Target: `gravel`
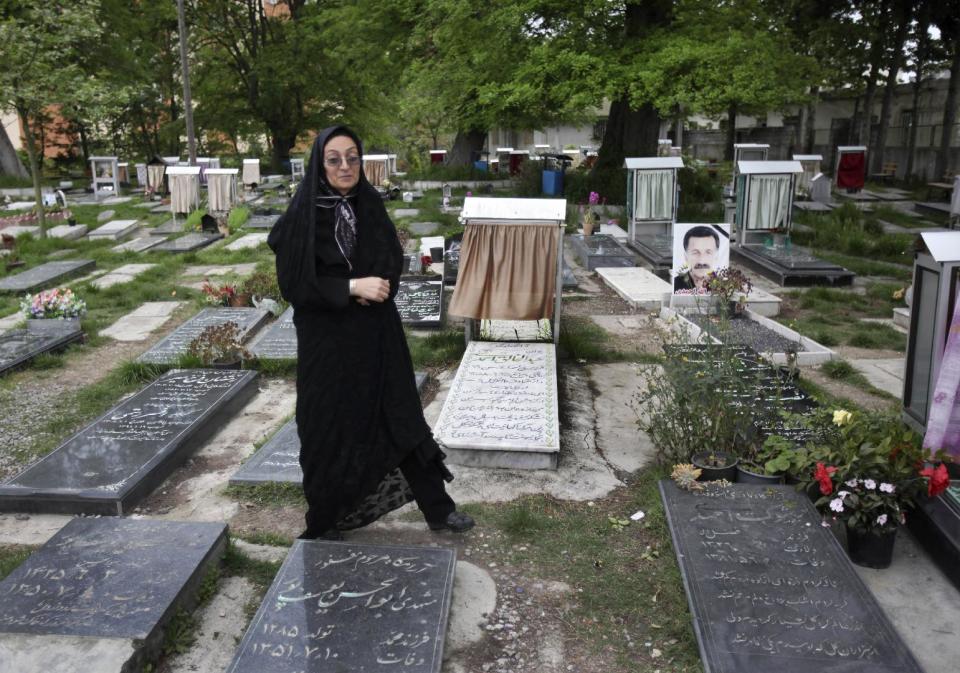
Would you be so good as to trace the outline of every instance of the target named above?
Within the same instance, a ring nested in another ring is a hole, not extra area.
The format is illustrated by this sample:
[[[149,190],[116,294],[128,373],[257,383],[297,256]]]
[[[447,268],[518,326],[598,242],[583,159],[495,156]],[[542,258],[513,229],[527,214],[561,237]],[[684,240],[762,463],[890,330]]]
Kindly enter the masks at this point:
[[[719,324],[710,316],[699,314],[691,314],[684,316],[712,336],[728,344],[738,344],[747,345],[759,352],[783,353],[790,351],[806,351],[803,345],[793,340],[787,338],[771,330],[748,318],[735,318],[728,321],[727,333],[723,337],[719,336],[721,329]]]

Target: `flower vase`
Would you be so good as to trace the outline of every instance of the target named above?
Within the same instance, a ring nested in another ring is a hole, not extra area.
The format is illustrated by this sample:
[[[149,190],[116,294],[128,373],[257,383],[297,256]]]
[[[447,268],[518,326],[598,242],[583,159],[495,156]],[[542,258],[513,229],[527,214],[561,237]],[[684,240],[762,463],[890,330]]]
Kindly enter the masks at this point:
[[[595,222],[590,218],[585,218],[583,222],[583,233],[584,237],[590,236],[593,234],[595,227]]]
[[[847,528],[847,540],[848,554],[852,562],[860,566],[878,569],[888,568],[891,564],[896,536],[897,528],[893,528],[882,534]]]

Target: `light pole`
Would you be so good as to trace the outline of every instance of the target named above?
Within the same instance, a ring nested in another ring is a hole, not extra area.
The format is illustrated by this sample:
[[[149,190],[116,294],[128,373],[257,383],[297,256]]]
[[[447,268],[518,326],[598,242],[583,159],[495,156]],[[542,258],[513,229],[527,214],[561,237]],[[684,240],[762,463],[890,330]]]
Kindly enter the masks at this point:
[[[182,71],[184,106],[189,162],[191,166],[196,165],[196,146],[194,132],[191,95],[190,90],[189,67],[187,53],[187,33],[184,10],[184,0],[177,0],[181,66]]]

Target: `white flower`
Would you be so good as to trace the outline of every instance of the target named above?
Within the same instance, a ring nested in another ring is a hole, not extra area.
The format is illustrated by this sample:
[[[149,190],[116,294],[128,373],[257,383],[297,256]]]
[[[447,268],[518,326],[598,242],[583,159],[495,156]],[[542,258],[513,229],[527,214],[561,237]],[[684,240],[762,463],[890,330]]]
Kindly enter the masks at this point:
[[[856,477],[845,482],[846,485],[851,488],[856,488],[859,482],[859,481]]]
[[[865,479],[863,483],[864,483],[864,487],[869,490],[873,490],[876,488],[876,484],[875,480],[871,479]]]
[[[882,482],[879,486],[879,491],[891,494],[895,493],[895,488],[893,484]]]
[[[838,491],[837,495],[840,499],[844,499],[846,496],[851,495],[849,491],[842,490],[844,491]]]
[[[842,498],[836,498],[831,500],[829,504],[830,509],[834,511],[839,513],[844,511],[844,507]]]
[[[876,521],[877,525],[882,526],[886,525],[888,518],[887,514],[880,514],[882,515],[878,516]]]

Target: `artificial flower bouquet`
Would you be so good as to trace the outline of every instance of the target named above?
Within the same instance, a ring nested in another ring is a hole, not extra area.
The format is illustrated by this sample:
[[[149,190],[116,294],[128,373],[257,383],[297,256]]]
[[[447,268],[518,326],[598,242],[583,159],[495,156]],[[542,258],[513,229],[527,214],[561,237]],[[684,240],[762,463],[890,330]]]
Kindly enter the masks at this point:
[[[895,415],[872,412],[852,412],[840,409],[833,412],[830,429],[824,433],[823,444],[815,450],[818,458],[809,486],[815,485],[820,495],[816,505],[826,519],[843,521],[849,530],[880,535],[892,532],[905,521],[905,513],[923,492],[933,498],[947,489],[950,482],[945,465],[941,461],[932,466],[926,462],[927,455],[921,444],[920,437],[905,427]]]
[[[229,305],[231,301],[237,294],[236,287],[227,284],[216,286],[210,283],[208,279],[204,279],[201,290],[205,296],[206,302],[213,305],[225,306]]]
[[[20,310],[27,319],[69,319],[78,318],[86,313],[87,307],[85,301],[80,298],[69,288],[54,288],[31,295],[27,293],[20,303]]]

